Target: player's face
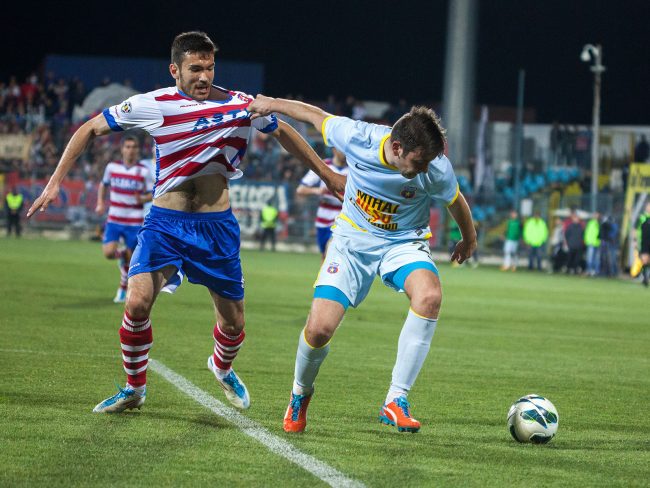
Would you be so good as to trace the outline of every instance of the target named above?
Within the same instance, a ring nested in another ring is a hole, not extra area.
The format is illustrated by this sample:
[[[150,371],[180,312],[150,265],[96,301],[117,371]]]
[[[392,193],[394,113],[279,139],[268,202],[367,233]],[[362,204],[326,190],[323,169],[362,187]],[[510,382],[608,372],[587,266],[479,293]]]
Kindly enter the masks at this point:
[[[210,53],[187,53],[184,58],[180,69],[174,65],[176,74],[172,68],[172,75],[177,81],[177,86],[186,94],[196,100],[201,101],[208,99],[214,77],[214,55]]]
[[[127,163],[132,163],[136,162],[139,156],[139,146],[136,142],[131,140],[126,140],[122,145],[121,150],[122,160]]]
[[[418,148],[408,153],[404,154],[404,149],[399,147],[396,165],[404,178],[411,179],[415,178],[418,174],[428,172],[429,162],[435,158],[429,155],[424,154],[423,150]]]

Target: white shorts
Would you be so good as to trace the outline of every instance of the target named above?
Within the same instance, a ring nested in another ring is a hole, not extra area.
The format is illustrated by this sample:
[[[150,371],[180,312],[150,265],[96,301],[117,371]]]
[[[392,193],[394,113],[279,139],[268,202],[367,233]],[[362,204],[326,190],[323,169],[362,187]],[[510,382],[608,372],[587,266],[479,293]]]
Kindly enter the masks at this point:
[[[506,240],[504,243],[504,253],[507,254],[516,254],[518,251],[518,241],[510,240]]]
[[[341,233],[338,228],[329,244],[327,253],[314,286],[330,286],[338,289],[347,297],[353,307],[357,306],[366,298],[376,275],[380,276],[384,284],[398,291],[402,291],[404,281],[409,272],[419,268],[429,269],[437,275],[438,271],[433,260],[426,240],[395,241],[378,237],[352,229],[347,233]]]

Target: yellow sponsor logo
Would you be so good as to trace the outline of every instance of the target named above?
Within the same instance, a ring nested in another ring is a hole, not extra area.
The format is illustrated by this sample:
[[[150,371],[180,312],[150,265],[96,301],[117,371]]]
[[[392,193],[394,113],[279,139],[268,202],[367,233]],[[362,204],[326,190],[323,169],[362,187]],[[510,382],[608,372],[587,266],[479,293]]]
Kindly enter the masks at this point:
[[[355,202],[357,207],[367,215],[367,220],[371,225],[384,230],[397,230],[398,224],[391,221],[393,217],[398,212],[399,204],[388,202],[358,190],[357,197]]]

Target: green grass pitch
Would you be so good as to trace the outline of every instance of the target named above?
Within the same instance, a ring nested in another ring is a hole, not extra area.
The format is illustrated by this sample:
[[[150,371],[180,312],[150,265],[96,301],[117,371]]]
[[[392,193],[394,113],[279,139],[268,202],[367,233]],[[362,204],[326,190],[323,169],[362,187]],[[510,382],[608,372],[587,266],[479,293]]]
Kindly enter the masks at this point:
[[[234,365],[251,392],[252,407],[244,414],[287,442],[367,486],[613,486],[650,486],[650,416],[647,409],[650,390],[650,293],[637,283],[526,273],[503,273],[487,266],[475,269],[440,266],[444,291],[443,308],[429,356],[410,397],[414,416],[424,424],[419,434],[400,434],[378,422],[377,414],[387,388],[396,351],[397,338],[408,308],[407,299],[376,282],[369,298],[356,310],[350,310],[332,343],[330,355],[321,370],[306,433],[288,436],[280,428],[292,381],[295,347],[307,314],[320,257],[313,255],[245,252],[247,340]],[[91,414],[94,405],[115,391],[114,380],[123,385],[118,333],[122,307],[111,302],[119,278],[116,263],[103,260],[98,243],[0,239],[0,486],[325,486],[317,477],[276,455],[182,393],[151,370],[148,376],[148,397],[142,411],[111,416]],[[206,289],[185,283],[174,296],[162,295],[153,310],[154,346],[150,355],[217,398],[226,401],[204,364],[212,348],[213,311]],[[506,413],[512,401],[529,392],[547,396],[557,406],[561,420],[557,437],[546,446],[516,444],[506,429]]]

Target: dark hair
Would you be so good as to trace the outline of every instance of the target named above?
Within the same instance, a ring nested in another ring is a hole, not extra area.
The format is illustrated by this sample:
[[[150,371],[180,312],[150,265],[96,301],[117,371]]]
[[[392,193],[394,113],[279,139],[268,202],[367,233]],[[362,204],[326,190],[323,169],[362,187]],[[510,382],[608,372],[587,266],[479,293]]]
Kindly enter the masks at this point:
[[[391,136],[391,141],[397,141],[401,143],[405,155],[416,149],[422,149],[425,156],[439,157],[444,151],[445,141],[445,129],[442,127],[440,119],[432,109],[422,106],[413,106],[409,112],[401,117],[393,126]]]
[[[130,141],[134,141],[138,146],[140,145],[140,141],[138,137],[134,135],[126,135],[122,137],[121,143],[122,147],[126,142]]]
[[[218,48],[205,32],[199,31],[192,31],[179,34],[174,39],[171,49],[171,62],[180,68],[184,57],[189,53],[208,53],[214,55]]]

